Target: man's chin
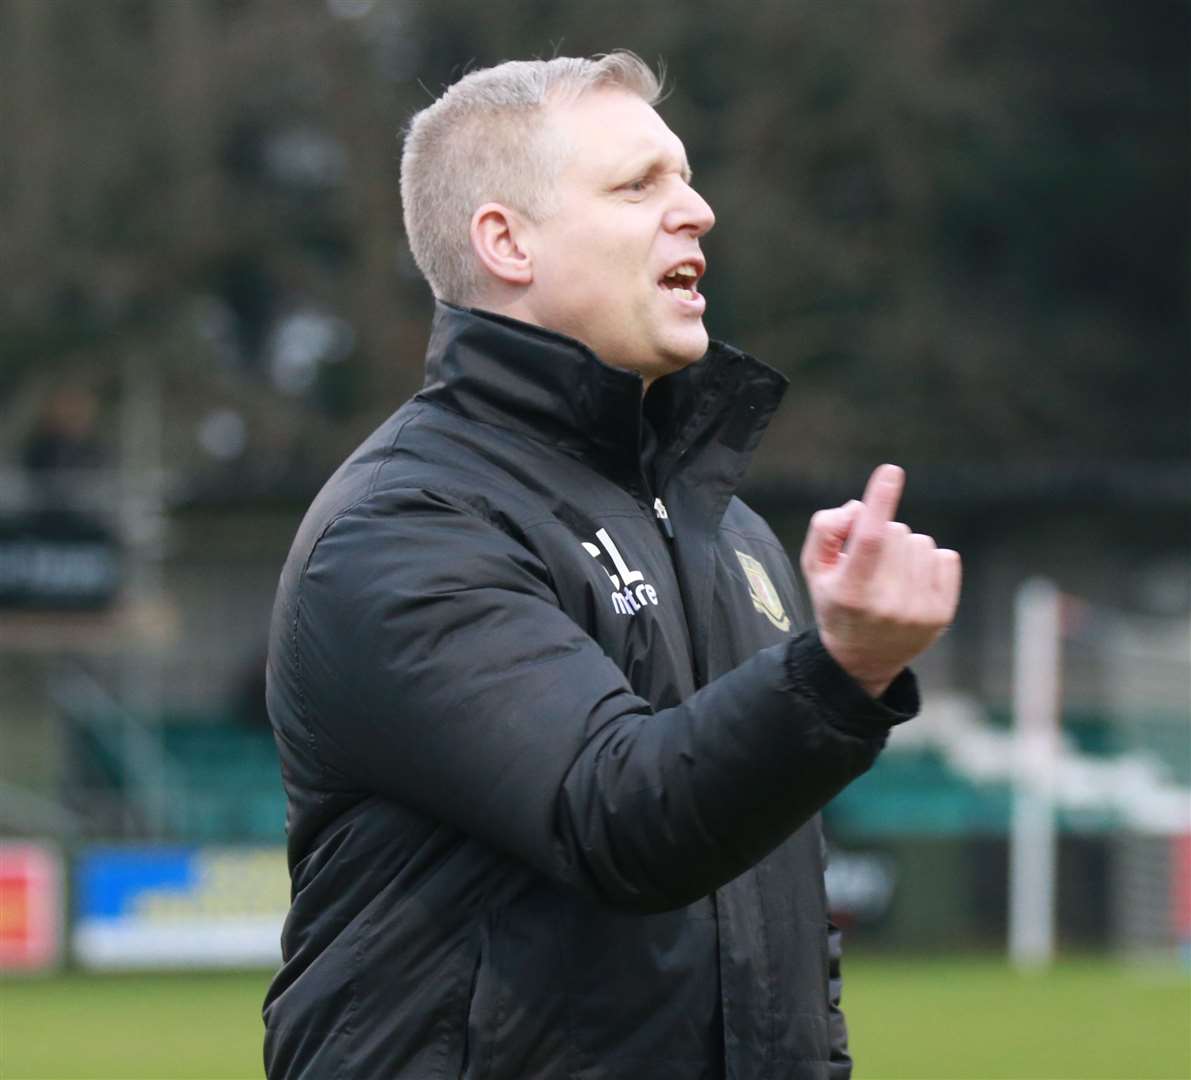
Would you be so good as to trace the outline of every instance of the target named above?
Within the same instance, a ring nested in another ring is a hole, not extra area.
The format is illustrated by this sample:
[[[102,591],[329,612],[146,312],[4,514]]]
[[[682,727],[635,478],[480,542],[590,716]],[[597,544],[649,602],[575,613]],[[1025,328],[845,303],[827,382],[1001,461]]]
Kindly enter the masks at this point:
[[[601,359],[610,366],[637,372],[648,382],[656,378],[682,370],[701,359],[706,353],[709,342],[708,336],[700,321],[697,327],[685,327],[678,331],[659,337],[646,347],[636,345],[630,355],[620,356],[610,349],[607,354],[601,354],[598,349],[594,350]]]
[[[706,354],[709,343],[709,337],[700,320],[699,326],[679,335],[675,335],[674,339],[665,344],[669,347],[664,351],[665,360],[675,370],[680,370],[698,361]]]

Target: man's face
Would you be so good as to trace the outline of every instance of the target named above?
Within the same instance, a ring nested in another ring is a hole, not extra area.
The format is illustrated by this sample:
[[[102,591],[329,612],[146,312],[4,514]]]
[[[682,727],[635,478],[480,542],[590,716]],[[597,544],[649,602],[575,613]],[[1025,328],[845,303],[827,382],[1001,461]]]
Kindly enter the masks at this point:
[[[640,373],[648,381],[697,361],[705,353],[709,339],[702,321],[706,301],[696,288],[705,266],[698,241],[714,224],[714,213],[692,187],[683,144],[648,104],[631,93],[610,89],[590,92],[573,103],[552,108],[547,121],[566,148],[555,204],[557,210],[544,222],[530,227],[526,240],[532,257],[533,279],[525,297],[529,318],[541,325],[579,339],[608,364]]]

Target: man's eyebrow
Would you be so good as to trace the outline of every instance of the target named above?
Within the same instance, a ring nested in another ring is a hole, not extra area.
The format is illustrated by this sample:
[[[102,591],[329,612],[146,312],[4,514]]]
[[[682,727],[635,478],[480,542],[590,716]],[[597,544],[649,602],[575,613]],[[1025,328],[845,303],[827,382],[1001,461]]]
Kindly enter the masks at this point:
[[[673,159],[663,156],[655,156],[637,166],[631,170],[634,175],[644,175],[653,176],[666,171],[672,167]],[[690,184],[693,178],[693,172],[689,164],[684,157],[678,170],[682,176],[685,183]]]

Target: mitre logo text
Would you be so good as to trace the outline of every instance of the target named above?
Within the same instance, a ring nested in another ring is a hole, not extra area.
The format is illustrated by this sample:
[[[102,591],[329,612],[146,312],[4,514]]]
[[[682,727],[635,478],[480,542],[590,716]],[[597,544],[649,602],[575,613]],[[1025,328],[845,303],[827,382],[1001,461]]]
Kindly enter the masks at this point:
[[[647,605],[659,605],[658,595],[655,588],[644,581],[644,575],[639,571],[630,569],[613,540],[606,529],[600,529],[596,535],[600,545],[583,540],[582,546],[593,558],[600,560],[603,554],[611,561],[616,573],[609,570],[600,562],[614,587],[610,597],[614,612],[628,616],[633,615]]]

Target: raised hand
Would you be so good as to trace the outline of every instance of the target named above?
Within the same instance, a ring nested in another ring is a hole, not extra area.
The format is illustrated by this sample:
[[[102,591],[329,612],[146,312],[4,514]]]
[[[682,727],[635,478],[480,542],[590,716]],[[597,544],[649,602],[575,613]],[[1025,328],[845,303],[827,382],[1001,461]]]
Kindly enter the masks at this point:
[[[862,502],[853,501],[833,509],[819,511],[812,517],[801,555],[801,567],[808,586],[821,640],[836,661],[873,697],[879,697],[897,675],[915,657],[931,645],[952,622],[958,601],[961,577],[961,559],[955,551],[937,548],[931,537],[915,533],[894,518],[904,485],[904,471],[896,465],[879,466],[869,479]]]

